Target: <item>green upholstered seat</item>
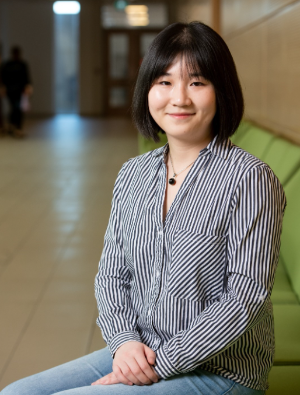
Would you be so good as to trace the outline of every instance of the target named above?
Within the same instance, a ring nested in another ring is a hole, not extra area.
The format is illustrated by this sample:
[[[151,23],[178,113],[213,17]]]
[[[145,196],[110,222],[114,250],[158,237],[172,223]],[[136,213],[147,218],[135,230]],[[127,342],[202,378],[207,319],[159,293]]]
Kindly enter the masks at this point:
[[[234,135],[230,137],[231,141],[235,144],[238,145],[238,141],[246,134],[248,129],[249,129],[251,125],[248,121],[242,120],[238,128],[234,134]]]
[[[300,165],[300,147],[288,141],[281,138],[274,138],[271,143],[265,155],[263,160],[271,167],[275,174],[283,185],[287,182],[290,177],[296,170]]]
[[[276,272],[275,283],[272,292],[271,299],[274,304],[298,304],[298,300],[296,295],[292,288],[290,281],[288,277],[284,266],[281,258],[280,257]]]
[[[300,392],[300,366],[273,366],[270,373],[269,377],[269,381],[270,387],[266,394],[267,395],[298,395]]]
[[[287,199],[287,205],[283,223],[283,227],[281,241],[281,256],[289,278],[291,282],[293,289],[297,295],[300,301],[300,226],[300,168],[293,177],[288,182],[285,187],[285,191]],[[300,335],[299,337],[299,344],[300,342]],[[299,328],[299,334],[300,332],[300,326]]]
[[[276,348],[274,365],[300,365],[300,305],[276,305],[273,306],[274,311],[275,333],[275,338]]]
[[[262,129],[255,126],[250,126],[247,131],[238,141],[237,145],[258,158],[264,161],[264,156],[267,151],[269,147],[271,142],[275,137],[274,135]]]
[[[149,140],[144,137],[140,134],[138,136],[138,140],[139,154],[143,154],[150,151],[160,147],[166,144],[167,142],[167,138],[165,134],[161,133],[159,133],[159,136],[161,141],[157,143],[156,144],[153,140]]]

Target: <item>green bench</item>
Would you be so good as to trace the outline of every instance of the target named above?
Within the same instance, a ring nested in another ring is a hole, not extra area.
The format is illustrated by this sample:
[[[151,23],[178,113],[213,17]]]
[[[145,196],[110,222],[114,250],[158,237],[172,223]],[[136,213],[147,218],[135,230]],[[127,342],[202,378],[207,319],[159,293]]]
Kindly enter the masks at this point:
[[[300,394],[300,275],[300,147],[295,145],[264,130],[248,124],[246,128],[242,126],[237,132],[237,136],[232,139],[234,143],[261,159],[270,166],[281,182],[284,187],[287,199],[287,205],[283,225],[280,256],[271,298],[273,303],[274,313],[276,349],[274,365],[270,374],[270,388],[266,395],[295,395]]]
[[[231,141],[260,159],[269,165],[272,169],[282,184],[284,186],[300,167],[300,147],[263,129],[257,127],[246,121],[242,121],[236,133],[232,136]]]
[[[274,306],[275,329],[276,349],[274,367],[274,373],[270,377],[270,389],[267,395],[286,394],[300,394],[300,303],[300,245],[299,241],[300,229],[300,169],[289,180],[284,187],[287,198],[287,205],[283,225],[280,256],[282,267],[276,274],[274,290],[274,300],[272,295]],[[292,377],[292,385],[290,392],[284,391],[280,388],[283,384],[278,383],[278,377],[287,382],[290,378],[291,372],[296,372]],[[284,268],[285,272],[279,271]],[[277,289],[275,288],[278,283]]]
[[[244,120],[240,123],[240,124],[238,128],[234,134],[230,139],[234,144],[238,145],[239,140],[246,134],[251,125],[251,123]]]
[[[140,134],[138,134],[138,142],[139,154],[143,154],[150,151],[160,147],[166,144],[167,142],[167,138],[165,134],[159,132],[160,142],[156,143],[154,141],[150,140],[148,140],[145,138]]]
[[[243,121],[236,132],[231,138],[232,142],[259,158],[270,166],[283,185],[287,199],[287,205],[283,225],[280,257],[276,274],[275,282],[271,298],[273,303],[274,313],[276,349],[274,365],[270,374],[270,388],[266,395],[300,395],[300,260],[300,147],[293,144],[263,129],[253,125],[249,122]],[[140,136],[139,141],[140,154],[161,146],[167,142],[166,136],[162,134],[162,141],[158,143],[150,142]]]
[[[271,144],[268,150],[263,157],[262,160],[270,166],[282,184],[284,186],[288,181],[295,173],[298,169],[300,165],[300,147],[288,141],[278,137],[272,140]]]
[[[267,152],[272,142],[276,137],[272,134],[260,128],[255,126],[249,125],[246,130],[243,134],[238,140],[235,144],[257,157],[257,158],[262,159]]]

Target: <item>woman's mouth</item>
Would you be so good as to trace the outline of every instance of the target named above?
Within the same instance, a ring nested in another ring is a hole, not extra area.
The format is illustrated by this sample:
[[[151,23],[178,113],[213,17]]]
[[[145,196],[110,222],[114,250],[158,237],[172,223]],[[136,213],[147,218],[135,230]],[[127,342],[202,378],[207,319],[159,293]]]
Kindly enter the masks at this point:
[[[174,118],[179,119],[185,119],[194,115],[194,113],[169,113],[168,115]]]

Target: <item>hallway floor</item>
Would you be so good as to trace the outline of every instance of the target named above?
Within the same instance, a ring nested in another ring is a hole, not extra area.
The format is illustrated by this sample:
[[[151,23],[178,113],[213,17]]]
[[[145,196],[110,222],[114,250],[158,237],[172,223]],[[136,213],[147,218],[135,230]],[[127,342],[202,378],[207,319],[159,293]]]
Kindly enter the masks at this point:
[[[103,244],[103,239],[109,216],[113,185],[121,165],[129,158],[137,155],[137,133],[128,119],[104,119],[82,118],[75,116],[59,116],[54,118],[26,121],[27,139],[21,140],[5,137],[0,137],[0,390],[12,381],[68,361],[105,346],[99,329],[95,323],[97,313],[93,284]]]

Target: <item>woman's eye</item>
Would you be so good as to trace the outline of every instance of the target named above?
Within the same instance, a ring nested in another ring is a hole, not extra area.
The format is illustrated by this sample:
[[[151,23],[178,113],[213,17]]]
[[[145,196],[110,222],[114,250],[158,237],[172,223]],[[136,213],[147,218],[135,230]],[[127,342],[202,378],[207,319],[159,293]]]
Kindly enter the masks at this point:
[[[168,81],[162,81],[158,84],[163,85],[170,85],[172,84]]]
[[[197,86],[204,86],[204,83],[203,83],[199,81],[195,81],[190,85]]]

